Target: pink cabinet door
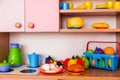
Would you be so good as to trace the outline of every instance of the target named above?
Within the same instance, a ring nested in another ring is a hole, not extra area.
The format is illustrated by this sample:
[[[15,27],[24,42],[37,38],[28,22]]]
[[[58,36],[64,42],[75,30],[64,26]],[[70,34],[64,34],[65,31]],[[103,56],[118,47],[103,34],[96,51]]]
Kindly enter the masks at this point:
[[[24,0],[0,0],[0,32],[19,32],[24,31]]]
[[[27,32],[58,32],[59,30],[59,0],[25,0],[25,18],[26,16],[25,21],[25,27],[26,25],[25,30]]]

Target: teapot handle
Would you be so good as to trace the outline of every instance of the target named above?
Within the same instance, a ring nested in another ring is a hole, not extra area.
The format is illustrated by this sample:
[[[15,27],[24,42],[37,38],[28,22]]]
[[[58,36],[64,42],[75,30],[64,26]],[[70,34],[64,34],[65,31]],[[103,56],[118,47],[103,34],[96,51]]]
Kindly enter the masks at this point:
[[[39,57],[40,62],[42,62],[42,56],[40,54]]]

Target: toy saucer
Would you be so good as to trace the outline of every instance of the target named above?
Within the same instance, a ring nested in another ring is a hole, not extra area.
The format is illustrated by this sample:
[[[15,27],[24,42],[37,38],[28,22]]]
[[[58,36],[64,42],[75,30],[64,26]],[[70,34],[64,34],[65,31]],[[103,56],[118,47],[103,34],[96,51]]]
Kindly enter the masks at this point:
[[[59,71],[52,70],[46,71],[44,69],[40,68],[40,72],[46,74],[56,74],[64,72],[64,69],[63,69]]]

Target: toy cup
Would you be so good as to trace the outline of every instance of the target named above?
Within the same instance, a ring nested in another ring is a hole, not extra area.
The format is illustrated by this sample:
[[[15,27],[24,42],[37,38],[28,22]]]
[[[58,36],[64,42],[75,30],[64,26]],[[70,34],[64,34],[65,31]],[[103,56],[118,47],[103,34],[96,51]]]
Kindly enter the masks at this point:
[[[69,3],[62,3],[61,2],[60,7],[62,10],[66,10],[69,9]]]
[[[116,1],[114,4],[113,8],[116,9],[120,9],[120,1]]]
[[[107,1],[106,4],[108,8],[108,9],[112,9],[114,4],[114,1]]]
[[[69,9],[73,9],[73,3],[72,2],[68,2],[69,6]]]
[[[92,2],[91,1],[87,1],[86,3],[85,1],[83,5],[86,6],[86,9],[92,9]]]

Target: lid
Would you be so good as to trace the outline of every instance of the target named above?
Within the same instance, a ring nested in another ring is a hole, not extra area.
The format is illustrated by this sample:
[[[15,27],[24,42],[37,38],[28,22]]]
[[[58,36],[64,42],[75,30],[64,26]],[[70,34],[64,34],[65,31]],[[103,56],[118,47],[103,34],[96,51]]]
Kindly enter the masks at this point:
[[[4,60],[3,63],[0,63],[0,66],[9,66],[10,64],[6,62],[8,61]]]
[[[31,54],[28,55],[34,56],[38,56],[38,54],[37,54],[34,52]]]
[[[12,48],[19,48],[19,44],[17,43],[11,43],[10,46]]]

